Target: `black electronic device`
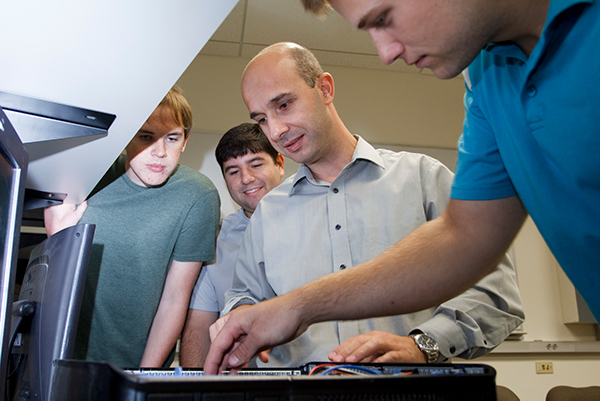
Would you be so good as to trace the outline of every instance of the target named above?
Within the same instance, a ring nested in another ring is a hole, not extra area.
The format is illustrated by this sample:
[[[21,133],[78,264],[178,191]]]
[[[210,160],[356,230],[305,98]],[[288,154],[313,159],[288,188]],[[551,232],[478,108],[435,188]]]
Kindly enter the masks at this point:
[[[14,287],[18,254],[20,230],[25,194],[25,186],[29,156],[23,144],[0,106],[0,329],[2,340],[0,347],[0,378],[5,377],[8,358],[9,336]],[[5,394],[5,382],[0,379],[0,394]]]
[[[266,368],[243,369],[238,375],[209,376],[196,369],[136,369],[122,370],[109,363],[69,360],[61,360],[57,363],[55,400],[68,399],[72,401],[87,400],[139,401],[143,400],[164,401],[276,401],[299,400],[305,401],[338,400],[358,401],[449,400],[455,401],[483,400],[496,400],[495,369],[483,364],[355,364],[349,365],[314,362],[295,368],[272,369]]]
[[[55,377],[55,360],[72,358],[76,331],[95,226],[91,224],[82,224],[67,228],[49,237],[32,250],[21,288],[18,302],[14,304],[11,332],[11,354],[7,380],[7,398],[11,400],[33,400],[46,401],[51,398],[51,385]]]

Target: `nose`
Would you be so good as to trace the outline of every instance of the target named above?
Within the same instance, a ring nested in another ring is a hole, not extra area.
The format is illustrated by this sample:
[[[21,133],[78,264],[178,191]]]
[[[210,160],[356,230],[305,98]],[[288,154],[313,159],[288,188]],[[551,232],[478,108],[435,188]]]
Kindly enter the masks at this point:
[[[273,143],[277,143],[282,136],[284,134],[288,131],[288,127],[282,119],[276,117],[272,117],[267,120],[268,126],[268,130],[269,132],[268,137]]]
[[[166,145],[162,139],[159,139],[154,142],[151,146],[152,146],[152,155],[158,157],[163,158],[166,154]]]
[[[386,32],[382,32],[381,30],[370,30],[369,32],[376,47],[379,55],[384,64],[389,65],[395,61],[401,56],[405,49],[401,43]]]
[[[244,168],[241,171],[241,175],[242,183],[243,185],[247,185],[255,181],[255,178],[253,173],[250,169]]]

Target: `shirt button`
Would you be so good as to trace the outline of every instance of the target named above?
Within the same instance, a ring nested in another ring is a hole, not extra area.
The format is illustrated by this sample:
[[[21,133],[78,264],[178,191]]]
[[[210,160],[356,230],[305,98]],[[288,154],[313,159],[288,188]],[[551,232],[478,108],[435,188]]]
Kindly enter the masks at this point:
[[[527,88],[527,94],[529,97],[533,97],[537,94],[537,90],[535,86],[532,85]]]
[[[335,228],[336,230],[340,230],[341,228],[341,224],[340,226],[339,224],[335,226]]]
[[[339,268],[340,270],[344,270],[346,268],[345,264],[341,264]]]
[[[339,191],[338,188],[334,188],[333,191],[336,195]]]

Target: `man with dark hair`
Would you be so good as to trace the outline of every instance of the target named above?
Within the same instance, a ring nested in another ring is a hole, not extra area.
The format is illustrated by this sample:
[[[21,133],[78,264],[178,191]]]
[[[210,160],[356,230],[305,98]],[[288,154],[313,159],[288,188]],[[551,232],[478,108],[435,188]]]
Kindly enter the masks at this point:
[[[211,328],[211,336],[223,326],[224,335],[219,335],[214,341],[204,367],[206,372],[213,374],[228,364],[237,367],[263,348],[248,353],[245,360],[232,361],[226,357],[232,350],[238,354],[245,344],[242,332],[247,318],[277,299],[285,298],[298,287],[333,272],[333,276],[343,276],[361,263],[379,255],[418,226],[436,219],[447,206],[453,174],[437,160],[421,154],[375,149],[363,139],[351,133],[341,120],[333,104],[335,90],[332,75],[315,68],[309,80],[297,63],[299,53],[318,64],[310,50],[294,43],[278,43],[263,49],[247,66],[242,77],[242,95],[252,118],[257,121],[275,149],[301,165],[297,173],[262,200],[247,228],[237,259],[232,289],[227,294],[226,315]],[[271,348],[267,367],[296,366],[312,361],[327,360],[354,362],[366,360],[432,363],[456,357],[471,359],[489,352],[501,342],[522,322],[523,312],[513,267],[507,258],[499,261],[492,275],[449,301],[432,308],[405,315],[357,320],[341,320],[315,324],[291,342]],[[269,326],[278,325],[280,313],[276,311],[277,320],[269,321],[268,315],[262,315],[264,326],[254,327],[252,333],[264,336],[280,335]],[[385,296],[374,287],[355,295],[373,299]],[[288,308],[281,320],[294,316],[297,304]],[[321,295],[314,295],[315,313],[319,312]],[[323,298],[336,288],[321,288]]]
[[[203,174],[178,164],[188,139],[192,125],[191,108],[179,88],[174,87],[168,93],[126,147],[126,155],[121,155],[94,190],[88,200],[78,206],[65,204],[45,209],[45,226],[49,235],[78,222],[96,224],[94,242],[88,269],[74,352],[74,358],[110,362],[122,367],[158,367],[169,364],[184,323],[191,293],[203,261],[214,259],[214,246],[219,217],[219,200],[218,193],[212,182]]]
[[[231,129],[221,138],[215,152],[216,158],[221,168],[230,195],[241,208],[223,219],[217,242],[216,260],[204,266],[193,293],[181,343],[180,362],[183,367],[202,367],[210,345],[209,326],[215,322],[224,306],[224,293],[231,288],[234,266],[241,241],[249,221],[260,200],[272,189],[280,184],[284,173],[284,159],[271,145],[256,123],[244,123]]]

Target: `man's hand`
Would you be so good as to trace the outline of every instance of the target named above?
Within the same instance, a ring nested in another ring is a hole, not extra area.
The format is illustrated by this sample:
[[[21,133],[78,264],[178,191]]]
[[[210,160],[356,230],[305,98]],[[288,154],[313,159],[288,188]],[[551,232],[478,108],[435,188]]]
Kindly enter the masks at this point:
[[[309,326],[301,320],[299,311],[295,308],[296,304],[287,294],[252,306],[237,310],[233,313],[228,314],[227,320],[212,342],[204,367],[204,373],[209,374],[217,374],[230,367],[237,369],[241,368],[257,353],[292,340],[304,332]],[[211,327],[211,338],[213,331]]]
[[[362,362],[366,363],[371,362],[383,362],[426,363],[425,356],[416,345],[414,341],[411,337],[401,336],[375,330],[365,334],[359,335],[348,339],[330,353],[328,357],[331,361],[340,363],[342,362],[353,363]]]
[[[44,224],[48,237],[66,228],[76,225],[80,220],[87,207],[87,201],[83,201],[79,206],[72,204],[63,204],[47,207],[44,210]]]
[[[213,341],[229,319],[231,315],[244,309],[251,306],[246,304],[247,305],[241,305],[220,318],[214,323],[209,328],[211,342]],[[270,350],[266,350],[258,353],[258,358],[264,363],[268,363]],[[244,367],[248,364],[246,363],[242,366]]]
[[[215,322],[210,326],[209,331],[211,343],[212,343],[219,333],[231,316],[231,312],[221,317]]]

